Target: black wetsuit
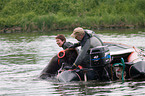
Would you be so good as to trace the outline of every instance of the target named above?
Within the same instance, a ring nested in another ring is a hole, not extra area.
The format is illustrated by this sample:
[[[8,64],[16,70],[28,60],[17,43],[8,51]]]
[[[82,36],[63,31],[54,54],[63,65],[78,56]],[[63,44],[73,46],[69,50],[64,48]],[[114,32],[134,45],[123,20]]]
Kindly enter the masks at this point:
[[[64,42],[64,45],[63,43],[62,47],[64,50],[68,48],[73,45],[72,43],[68,42]]]
[[[81,52],[80,50],[79,54],[74,63],[78,66],[79,65],[80,65],[85,68],[87,68],[91,65],[89,65],[90,61],[90,56],[89,52],[90,48],[93,48],[98,46],[102,46],[102,41],[101,41],[97,38],[93,36],[92,35],[87,33],[88,32],[85,32],[85,36],[83,38],[79,43],[75,44],[74,43],[75,47],[81,46]]]

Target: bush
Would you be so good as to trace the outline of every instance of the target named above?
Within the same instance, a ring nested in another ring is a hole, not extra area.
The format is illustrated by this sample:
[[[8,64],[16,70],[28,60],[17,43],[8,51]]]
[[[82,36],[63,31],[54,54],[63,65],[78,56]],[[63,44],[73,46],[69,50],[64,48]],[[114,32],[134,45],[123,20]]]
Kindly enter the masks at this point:
[[[137,27],[144,27],[145,17],[145,10],[144,12],[145,6],[145,0],[0,0],[0,27],[1,29],[5,27],[6,26],[8,27],[19,26],[26,30],[38,30],[42,31],[60,29],[71,29],[75,27],[80,26],[92,28],[97,28],[102,27],[107,28],[113,26],[114,28],[114,26],[118,27],[119,26],[126,27],[126,25],[131,25]]]

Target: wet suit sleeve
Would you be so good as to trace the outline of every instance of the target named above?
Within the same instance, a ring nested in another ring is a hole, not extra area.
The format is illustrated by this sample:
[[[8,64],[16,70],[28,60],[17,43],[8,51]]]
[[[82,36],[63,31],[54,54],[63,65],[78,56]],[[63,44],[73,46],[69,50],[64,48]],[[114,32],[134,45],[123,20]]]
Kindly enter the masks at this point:
[[[69,42],[65,42],[62,47],[64,50],[68,48],[73,45],[73,44]]]
[[[83,47],[75,61],[74,65],[76,66],[80,65],[84,58],[85,58],[86,54],[90,47],[90,39],[88,39]]]
[[[69,48],[75,48],[79,46],[80,46],[80,42],[76,43],[72,44],[74,45],[69,46]]]

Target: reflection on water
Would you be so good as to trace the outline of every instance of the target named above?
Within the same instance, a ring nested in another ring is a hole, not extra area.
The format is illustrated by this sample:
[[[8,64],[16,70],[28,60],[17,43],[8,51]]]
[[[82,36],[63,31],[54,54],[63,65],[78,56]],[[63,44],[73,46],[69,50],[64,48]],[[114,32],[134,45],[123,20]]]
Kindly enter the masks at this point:
[[[119,96],[126,95],[144,95],[145,93],[144,91],[145,81],[126,81],[126,82],[122,84],[122,83],[118,81],[114,82],[99,82],[93,81],[89,81],[87,82],[75,82],[67,83],[63,84],[65,83],[60,83],[54,84],[55,86],[54,88],[56,93],[51,93],[55,95],[56,95],[60,94],[64,96],[69,95],[76,95],[74,96],[82,95],[86,96],[87,95],[95,95],[93,96],[100,95],[112,95],[110,96],[114,95],[118,96],[119,94]]]
[[[63,31],[65,32],[52,32],[46,33],[48,32],[42,33],[20,33],[4,34],[0,34],[0,66],[1,64],[0,71],[0,80],[1,84],[0,91],[0,95],[5,96],[17,96],[15,95],[22,96],[41,96],[39,95],[45,96],[52,95],[56,96],[65,95],[81,95],[79,96],[86,95],[143,95],[145,94],[144,89],[145,91],[145,81],[126,81],[126,82],[122,84],[123,83],[117,81],[115,82],[98,82],[94,81],[82,82],[71,82],[69,83],[57,82],[57,80],[51,77],[48,81],[40,80],[37,78],[40,73],[44,67],[48,64],[49,60],[62,49],[57,46],[55,40],[55,36],[58,34],[64,34],[67,38],[67,40],[73,42],[77,42],[77,41],[69,36],[72,32]],[[96,32],[101,39],[106,42],[115,42],[119,43],[128,44],[132,46],[134,46],[145,49],[145,33],[143,29],[138,29],[140,30],[113,30],[109,31],[103,30],[96,31]]]

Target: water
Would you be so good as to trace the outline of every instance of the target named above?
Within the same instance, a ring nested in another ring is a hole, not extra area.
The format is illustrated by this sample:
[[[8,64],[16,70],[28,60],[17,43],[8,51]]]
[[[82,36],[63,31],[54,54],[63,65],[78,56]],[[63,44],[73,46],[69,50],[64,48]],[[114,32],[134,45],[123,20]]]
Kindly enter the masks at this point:
[[[55,38],[56,34],[63,34],[67,37],[67,41],[76,42],[78,42],[77,41],[69,36],[72,32],[63,31],[65,32],[53,32],[37,33],[39,32],[31,33],[18,33],[4,34],[0,34],[0,96],[62,96],[71,95],[78,96],[95,95],[93,96],[100,95],[136,95],[145,95],[145,81],[126,81],[122,84],[123,83],[119,81],[111,82],[98,82],[94,81],[82,82],[71,82],[67,83],[59,82],[56,79],[52,78],[46,81],[47,80],[41,80],[37,78],[42,70],[48,63],[50,59],[62,49],[56,45]],[[101,30],[97,31],[99,37],[104,41],[109,42],[107,41],[128,44],[137,47],[145,49],[145,32],[142,28],[138,30],[105,30],[101,31]]]

